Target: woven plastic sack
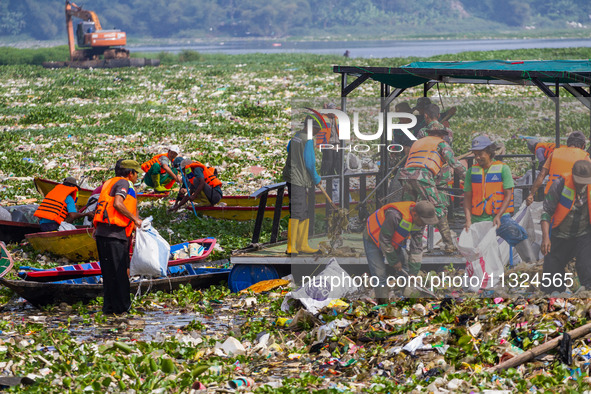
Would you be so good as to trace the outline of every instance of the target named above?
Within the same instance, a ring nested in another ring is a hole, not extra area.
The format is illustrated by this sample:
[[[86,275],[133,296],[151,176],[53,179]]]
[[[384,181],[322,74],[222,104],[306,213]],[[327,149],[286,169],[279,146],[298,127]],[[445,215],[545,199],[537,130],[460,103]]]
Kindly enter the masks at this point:
[[[77,229],[75,225],[72,224],[65,221],[62,221],[57,231],[68,231],[75,230]]]
[[[130,264],[130,276],[157,277],[162,277],[167,276],[168,259],[170,254],[170,246],[166,240],[160,236],[158,232],[152,225],[152,218],[151,216],[143,220],[141,228],[137,229],[135,247]]]
[[[473,291],[477,291],[481,288],[483,289],[492,288],[493,281],[498,283],[498,279],[504,272],[504,268],[502,262],[496,235],[496,229],[492,221],[476,223],[471,225],[469,231],[463,230],[458,241],[458,249],[463,256],[467,259],[466,266],[466,272],[470,278],[475,276],[479,280],[469,281],[469,288]]]

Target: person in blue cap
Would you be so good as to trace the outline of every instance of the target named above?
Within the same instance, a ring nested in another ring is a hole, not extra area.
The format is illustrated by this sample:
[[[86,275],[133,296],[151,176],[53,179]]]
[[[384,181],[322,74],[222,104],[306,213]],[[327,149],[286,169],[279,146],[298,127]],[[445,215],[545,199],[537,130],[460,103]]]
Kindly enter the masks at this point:
[[[496,234],[515,247],[523,261],[530,262],[536,260],[530,244],[527,240],[527,231],[510,217],[510,213],[514,212],[513,193],[514,183],[509,166],[495,159],[496,147],[495,143],[486,136],[478,136],[473,139],[471,149],[475,156],[475,164],[467,171],[464,186],[464,208],[466,220],[465,227],[467,232],[471,224],[486,221],[492,221],[497,228]]]

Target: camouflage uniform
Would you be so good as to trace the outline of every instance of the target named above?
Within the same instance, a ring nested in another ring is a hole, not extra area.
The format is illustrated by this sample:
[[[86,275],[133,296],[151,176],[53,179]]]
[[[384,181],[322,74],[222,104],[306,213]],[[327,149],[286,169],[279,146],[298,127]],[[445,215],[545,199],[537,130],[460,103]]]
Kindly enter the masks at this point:
[[[454,170],[459,172],[460,176],[465,176],[465,169],[462,164],[456,160],[452,148],[445,142],[441,142],[438,146],[437,151],[445,163],[437,176],[434,176],[431,171],[426,168],[416,167],[405,168],[400,171],[399,179],[403,185],[403,194],[402,201],[420,201],[424,200],[429,201],[435,206],[437,216],[441,222],[437,226],[446,245],[446,250],[450,252],[453,245],[451,235],[447,221],[447,208],[449,204],[449,197],[445,194],[438,191],[437,187],[447,183],[452,176]],[[411,264],[422,260],[422,256],[411,255]]]
[[[435,178],[427,168],[413,167],[405,168],[400,171],[399,180],[404,181],[403,196],[402,201],[417,201],[426,200],[432,202],[436,208],[437,216],[440,217],[446,214],[449,201],[448,197],[438,192],[437,187],[448,182],[453,176],[453,169],[459,172],[462,177],[465,175],[465,169],[462,164],[456,160],[452,148],[445,142],[441,142],[438,146],[438,152],[446,164]]]
[[[416,135],[417,139],[419,139],[427,136],[429,130],[445,130],[449,133],[447,135],[442,137],[447,143],[451,145],[453,138],[453,133],[451,129],[445,126],[437,120],[434,120],[424,127],[419,130]]]

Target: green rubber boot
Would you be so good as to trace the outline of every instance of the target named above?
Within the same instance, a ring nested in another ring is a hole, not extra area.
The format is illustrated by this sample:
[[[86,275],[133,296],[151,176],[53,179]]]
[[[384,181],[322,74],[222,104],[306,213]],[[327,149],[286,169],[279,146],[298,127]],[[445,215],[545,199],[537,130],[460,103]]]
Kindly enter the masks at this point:
[[[152,181],[154,186],[154,190],[158,192],[168,192],[169,190],[170,189],[166,189],[160,182],[160,176],[159,174],[155,174],[151,176]]]

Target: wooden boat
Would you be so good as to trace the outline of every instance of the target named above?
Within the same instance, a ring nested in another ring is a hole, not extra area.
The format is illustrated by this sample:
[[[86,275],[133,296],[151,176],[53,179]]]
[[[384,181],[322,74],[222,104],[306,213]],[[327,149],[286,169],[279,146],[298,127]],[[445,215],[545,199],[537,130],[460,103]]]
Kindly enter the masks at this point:
[[[34,183],[37,190],[42,196],[44,196],[51,191],[54,187],[60,183],[53,181],[36,177],[34,179]],[[89,198],[91,197],[93,190],[85,188],[79,188],[78,199],[75,204],[79,207],[85,206]],[[169,193],[137,193],[137,200],[141,202],[142,201],[158,199],[165,197],[169,195]]]
[[[222,207],[218,206],[195,206],[195,212],[213,218],[240,221],[256,220],[258,210],[258,206],[245,207],[233,206],[226,206]],[[315,204],[315,214],[321,216],[325,214],[326,210],[326,203]],[[273,206],[266,206],[264,216],[266,218],[273,218],[275,207]],[[289,206],[283,205],[281,212],[281,219],[289,215]],[[354,209],[358,203],[356,202],[351,202],[350,206],[354,215],[358,210]],[[186,208],[191,211],[194,210],[189,204]]]
[[[195,212],[212,218],[242,221],[254,220],[257,216],[258,206],[195,206]],[[273,218],[275,206],[266,206],[264,217],[269,218]],[[289,206],[283,206],[281,213],[282,218],[289,214]],[[191,211],[194,210],[189,203],[187,209]]]
[[[41,231],[39,224],[10,221],[0,221],[0,241],[6,243],[20,242],[24,239],[26,234],[37,233]]]
[[[224,196],[218,204],[218,206],[241,207],[253,206],[258,207],[259,203],[259,199],[248,196]],[[315,202],[318,204],[322,204],[326,203],[326,199],[323,193],[317,190],[315,198]],[[274,194],[268,194],[266,206],[271,207],[275,206],[277,196]],[[359,190],[355,189],[351,189],[350,194],[353,200],[359,200]],[[286,189],[286,192],[283,197],[283,205],[289,205],[289,196]],[[367,189],[366,196],[372,189]]]
[[[10,271],[14,264],[12,258],[10,254],[6,248],[6,245],[2,242],[0,242],[0,278],[7,274]]]
[[[248,196],[241,196],[231,195],[222,197],[217,207],[258,207],[259,203],[259,199]],[[57,182],[40,178],[34,178],[35,188],[44,196],[58,184]],[[80,188],[77,202],[77,206],[84,206],[92,194],[93,190]],[[138,201],[144,201],[150,199],[158,199],[166,196],[170,193],[157,194],[159,193],[149,194],[140,194],[138,196]],[[275,206],[277,196],[274,194],[268,194],[266,206],[271,207]],[[317,190],[315,199],[318,204],[326,203],[325,196]],[[359,191],[355,189],[350,189],[351,197],[355,200],[359,200]],[[286,193],[283,198],[283,205],[289,205],[289,195]],[[369,193],[371,189],[366,190]]]
[[[18,276],[27,281],[46,282],[66,280],[92,276],[101,275],[102,273],[99,261],[98,262],[61,266],[50,269],[40,269],[29,267],[19,267],[19,271]],[[171,254],[190,247],[193,243],[200,246],[200,253],[196,256],[169,260],[168,266],[172,267],[187,264],[192,264],[207,259],[213,250],[216,243],[216,238],[204,238],[174,245],[171,246]]]
[[[36,250],[40,252],[49,252],[58,256],[62,256],[67,258],[74,262],[94,260],[98,260],[98,254],[95,241],[93,237],[94,228],[90,227],[73,230],[63,231],[41,232],[26,235],[25,237],[33,247]]]
[[[78,283],[69,281],[63,282],[38,282],[19,280],[8,280],[0,277],[0,283],[11,289],[18,295],[37,307],[42,307],[46,305],[64,303],[73,304],[79,302],[86,303],[98,297],[103,295],[103,285],[99,283],[90,283],[89,279],[96,277],[77,279],[78,282],[86,279],[87,283]],[[194,288],[202,288],[218,284],[223,281],[227,281],[230,269],[204,268],[193,268],[194,274],[154,279],[146,279],[131,282],[131,293],[133,294],[162,291],[171,292],[177,289],[182,285],[190,285]],[[186,268],[180,266],[178,268]]]

